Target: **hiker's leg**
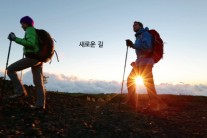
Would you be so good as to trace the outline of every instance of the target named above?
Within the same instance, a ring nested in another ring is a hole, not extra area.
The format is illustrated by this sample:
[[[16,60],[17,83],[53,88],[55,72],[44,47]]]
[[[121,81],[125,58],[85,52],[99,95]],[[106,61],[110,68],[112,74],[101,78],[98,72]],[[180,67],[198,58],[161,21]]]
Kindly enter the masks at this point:
[[[144,84],[146,87],[149,97],[149,107],[154,110],[159,110],[160,106],[160,101],[157,94],[155,87],[154,82],[152,71],[153,66],[151,65],[145,65],[147,66],[142,66],[141,69],[141,73],[143,78]]]
[[[20,71],[30,67],[37,63],[37,61],[29,58],[24,58],[10,65],[7,69],[7,73],[13,84],[15,93],[19,94],[24,93],[26,94],[26,92],[25,88],[24,88],[22,83],[20,79],[18,78],[17,71]]]
[[[146,70],[144,74],[146,74],[146,79],[145,86],[146,86],[150,101],[149,103],[151,107],[155,109],[156,110],[162,110],[167,108],[168,107],[166,103],[160,98],[158,97],[155,87],[153,76],[152,70],[153,66],[149,66],[151,65],[147,66],[146,67],[145,66]]]
[[[46,99],[45,98],[46,95],[44,87],[43,77],[43,73],[42,69],[43,67],[43,63],[40,62],[38,65],[32,67],[33,79],[34,84],[35,84],[37,95],[36,103],[36,107],[41,107],[45,108]]]
[[[155,88],[153,76],[152,71],[152,67],[154,66],[150,65],[145,65],[147,66],[142,66],[141,69],[141,74],[143,78],[144,84],[146,87],[148,94],[151,99],[156,98],[157,98],[157,93]]]
[[[130,102],[134,105],[136,105],[136,86],[135,79],[137,75],[138,77],[138,73],[136,68],[133,68],[130,73],[127,79],[127,84],[128,94],[128,98]]]

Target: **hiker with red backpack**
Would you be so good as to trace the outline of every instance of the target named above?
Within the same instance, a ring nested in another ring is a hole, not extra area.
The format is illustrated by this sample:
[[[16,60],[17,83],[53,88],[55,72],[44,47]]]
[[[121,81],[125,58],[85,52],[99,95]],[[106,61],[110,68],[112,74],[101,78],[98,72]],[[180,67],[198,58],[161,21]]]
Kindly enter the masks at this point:
[[[25,31],[25,36],[23,39],[16,37],[14,33],[10,33],[8,37],[9,40],[12,41],[16,42],[18,44],[22,45],[25,57],[24,58],[19,60],[12,64],[7,68],[7,73],[13,83],[15,94],[9,97],[11,98],[17,98],[27,96],[27,92],[19,78],[18,79],[17,71],[21,71],[27,68],[31,68],[33,76],[33,81],[35,85],[37,94],[36,105],[31,107],[38,110],[43,110],[45,109],[46,99],[46,93],[44,88],[43,77],[43,62],[37,59],[36,53],[38,53],[40,49],[40,46],[38,38],[36,31],[34,27],[34,22],[32,18],[28,16],[24,16],[26,17],[21,18],[20,22],[24,31]]]
[[[136,61],[131,63],[132,69],[127,79],[128,97],[127,103],[130,103],[133,107],[137,106],[136,85],[135,81],[136,77],[141,76],[143,80],[143,82],[147,90],[149,97],[149,103],[147,108],[149,108],[153,110],[159,110],[161,106],[160,101],[158,98],[157,93],[155,87],[152,70],[154,63],[159,61],[163,54],[163,43],[161,39],[159,37],[160,45],[160,52],[158,52],[158,57],[157,55],[156,57],[157,53],[154,53],[155,49],[154,45],[155,41],[153,37],[155,36],[151,34],[151,33],[148,28],[144,28],[142,23],[140,22],[135,21],[133,25],[133,29],[136,34],[135,35],[136,39],[134,44],[130,39],[126,40],[126,45],[131,48],[136,49],[135,50],[137,57]],[[154,30],[153,30],[153,31],[157,32]]]

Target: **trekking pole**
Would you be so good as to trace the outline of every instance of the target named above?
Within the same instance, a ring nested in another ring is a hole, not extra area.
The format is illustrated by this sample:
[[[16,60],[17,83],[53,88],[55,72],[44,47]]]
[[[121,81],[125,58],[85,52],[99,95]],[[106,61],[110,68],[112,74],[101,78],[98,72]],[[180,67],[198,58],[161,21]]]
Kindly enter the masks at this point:
[[[23,70],[22,70],[20,75],[21,79],[20,79],[22,82],[23,74]],[[22,60],[24,57],[24,53],[23,51],[23,55]]]
[[[2,88],[1,91],[0,104],[1,105],[2,105],[2,101],[3,97],[5,84],[6,78],[7,70],[9,59],[11,49],[12,41],[10,40],[9,48],[8,53],[6,65],[5,71],[4,75]]]
[[[123,86],[125,73],[126,65],[128,52],[128,45],[127,47],[125,59],[124,69],[122,82],[121,91],[120,99],[119,104],[119,108],[120,110],[120,105],[123,91]]]

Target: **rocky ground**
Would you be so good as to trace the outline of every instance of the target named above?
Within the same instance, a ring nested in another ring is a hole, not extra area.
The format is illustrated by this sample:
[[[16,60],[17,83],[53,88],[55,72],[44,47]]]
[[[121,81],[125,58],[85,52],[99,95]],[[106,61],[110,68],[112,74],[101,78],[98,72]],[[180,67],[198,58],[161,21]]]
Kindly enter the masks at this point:
[[[12,87],[9,81],[7,82],[1,107],[0,116],[0,137],[99,137],[103,138],[110,137],[173,137],[171,138],[180,137],[207,137],[207,97],[198,96],[164,95],[159,95],[159,97],[169,105],[168,109],[161,111],[143,111],[142,109],[147,105],[148,99],[148,95],[139,95],[138,100],[138,109],[136,110],[127,105],[119,105],[120,101],[120,94],[89,94],[71,93],[47,92],[47,103],[45,112],[39,112],[30,108],[30,105],[34,105],[36,97],[33,86],[26,86],[29,96],[26,98],[21,98],[9,101],[8,96],[12,94]],[[121,99],[124,99],[126,95],[122,95]]]

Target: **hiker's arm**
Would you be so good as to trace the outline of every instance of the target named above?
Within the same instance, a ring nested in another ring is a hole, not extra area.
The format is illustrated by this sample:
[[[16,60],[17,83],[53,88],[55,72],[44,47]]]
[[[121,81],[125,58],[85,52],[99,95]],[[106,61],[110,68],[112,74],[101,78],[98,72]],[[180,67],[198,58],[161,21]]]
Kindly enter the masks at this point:
[[[143,33],[140,39],[138,39],[135,41],[134,48],[140,50],[145,50],[153,48],[152,47],[152,38],[150,34],[148,33]]]
[[[15,40],[15,42],[19,44],[24,46],[25,47],[32,49],[35,47],[35,42],[36,36],[35,31],[28,31],[27,33],[26,31],[25,38],[23,39],[17,37]]]

